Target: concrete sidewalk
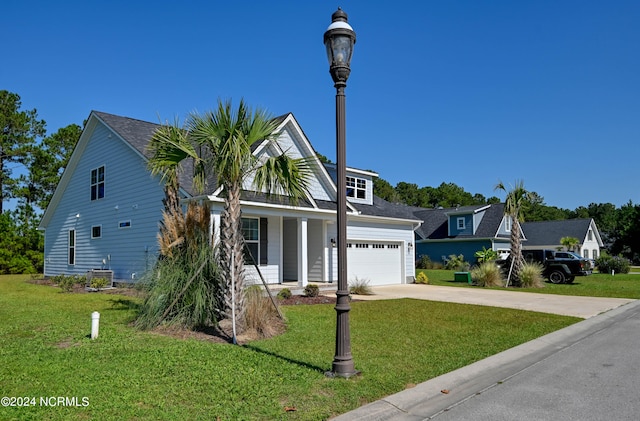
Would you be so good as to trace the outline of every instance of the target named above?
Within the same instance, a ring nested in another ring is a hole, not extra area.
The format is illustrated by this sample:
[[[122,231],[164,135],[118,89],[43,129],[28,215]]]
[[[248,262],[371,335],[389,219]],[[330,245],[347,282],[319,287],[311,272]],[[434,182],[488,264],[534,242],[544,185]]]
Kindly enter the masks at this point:
[[[357,295],[352,296],[359,300],[372,300],[406,298],[480,305],[509,308],[579,317],[586,319],[634,301],[630,299],[570,296],[485,289],[481,288],[467,288],[414,284],[404,284],[402,285],[376,286],[371,288],[374,294],[369,296]]]

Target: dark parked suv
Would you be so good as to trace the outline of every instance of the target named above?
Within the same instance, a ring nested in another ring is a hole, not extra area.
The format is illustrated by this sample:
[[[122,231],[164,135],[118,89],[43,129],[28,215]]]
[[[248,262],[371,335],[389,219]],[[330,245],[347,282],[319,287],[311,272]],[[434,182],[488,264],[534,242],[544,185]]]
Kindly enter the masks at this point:
[[[525,261],[542,263],[544,269],[543,274],[550,282],[558,284],[561,283],[569,283],[573,282],[576,276],[589,276],[592,272],[590,261],[573,252],[564,252],[545,249],[540,250],[523,250],[522,254]]]

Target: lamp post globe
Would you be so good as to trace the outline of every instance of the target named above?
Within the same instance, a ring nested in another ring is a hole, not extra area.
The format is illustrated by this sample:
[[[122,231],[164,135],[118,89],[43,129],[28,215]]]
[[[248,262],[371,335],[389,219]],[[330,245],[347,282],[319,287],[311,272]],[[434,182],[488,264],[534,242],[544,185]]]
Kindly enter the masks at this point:
[[[327,372],[327,376],[348,378],[359,373],[355,369],[351,353],[349,316],[350,308],[350,302],[347,278],[347,228],[346,185],[346,155],[345,94],[346,82],[350,74],[350,63],[356,38],[355,33],[348,22],[346,13],[339,8],[332,15],[332,22],[324,35],[324,43],[326,47],[330,68],[330,72],[336,89],[336,112],[337,198],[337,268],[338,284],[335,310],[337,315],[335,354],[331,372]]]

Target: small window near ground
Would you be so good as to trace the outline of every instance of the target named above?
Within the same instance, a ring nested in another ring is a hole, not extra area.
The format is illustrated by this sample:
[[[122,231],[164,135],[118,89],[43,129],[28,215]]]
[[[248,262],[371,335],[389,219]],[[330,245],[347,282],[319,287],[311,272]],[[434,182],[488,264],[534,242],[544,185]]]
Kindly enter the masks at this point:
[[[130,228],[131,226],[131,221],[129,220],[125,221],[120,221],[118,225],[119,228],[121,229],[126,228]]]
[[[94,239],[101,238],[101,225],[91,226],[91,238]]]

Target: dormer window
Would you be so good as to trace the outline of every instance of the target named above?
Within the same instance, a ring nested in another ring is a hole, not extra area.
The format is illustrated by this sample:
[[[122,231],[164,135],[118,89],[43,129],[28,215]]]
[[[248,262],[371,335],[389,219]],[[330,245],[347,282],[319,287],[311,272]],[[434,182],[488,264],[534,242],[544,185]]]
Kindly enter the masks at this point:
[[[458,217],[457,220],[457,226],[458,230],[465,230],[466,226],[466,221],[464,217]]]
[[[512,227],[512,220],[510,216],[506,216],[505,219],[505,228],[506,232],[510,232]]]
[[[366,199],[366,180],[364,179],[353,177],[346,177],[346,181],[347,197],[362,199]]]

